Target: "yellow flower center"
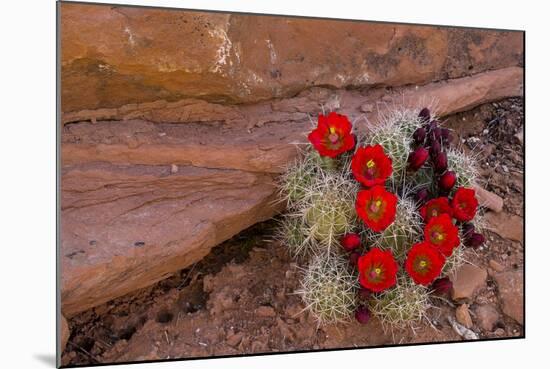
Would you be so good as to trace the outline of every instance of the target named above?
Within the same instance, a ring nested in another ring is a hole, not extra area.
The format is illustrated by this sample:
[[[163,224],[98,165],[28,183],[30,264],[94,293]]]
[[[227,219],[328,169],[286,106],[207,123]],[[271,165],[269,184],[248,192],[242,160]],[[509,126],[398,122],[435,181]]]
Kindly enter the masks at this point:
[[[375,270],[374,270],[376,274],[376,275],[380,275],[381,271],[381,268],[375,268]]]
[[[444,235],[439,233],[436,237],[438,238],[436,239],[440,241],[444,239]]]
[[[334,127],[329,127],[329,132],[332,134],[334,134],[336,131]]]
[[[370,207],[370,211],[374,213],[377,213],[379,211],[382,204],[382,201],[380,200],[376,200],[378,201],[371,202]]]
[[[425,260],[421,260],[423,261],[420,261],[419,265],[421,268],[425,268],[427,266],[427,262]]]
[[[366,167],[370,169],[372,168],[376,165],[375,164],[373,160],[372,159],[368,161],[366,165],[368,166]]]

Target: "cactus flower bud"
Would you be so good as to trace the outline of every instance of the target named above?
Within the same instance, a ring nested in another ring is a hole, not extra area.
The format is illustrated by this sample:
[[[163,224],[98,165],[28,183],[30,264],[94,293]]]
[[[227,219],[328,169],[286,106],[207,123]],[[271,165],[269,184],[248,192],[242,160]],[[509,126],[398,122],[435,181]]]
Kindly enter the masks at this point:
[[[415,194],[415,198],[418,203],[423,204],[428,200],[429,195],[429,191],[425,188],[422,189],[421,189]]]
[[[437,279],[432,283],[431,288],[434,292],[435,293],[439,295],[443,295],[447,294],[450,290],[452,288],[453,284],[448,277],[443,277],[438,279]]]
[[[414,171],[416,171],[422,167],[426,161],[428,157],[428,152],[425,148],[421,147],[419,147],[414,151],[410,153],[408,158],[409,168]]]
[[[430,118],[431,118],[430,111],[428,108],[423,108],[419,113],[418,117],[427,122],[429,122]]]
[[[446,171],[448,166],[447,161],[447,156],[445,152],[440,152],[434,159],[434,168],[436,172],[441,173]]]
[[[355,317],[358,322],[362,324],[367,324],[370,319],[371,315],[371,314],[367,307],[363,306],[359,306],[356,310],[355,313]]]
[[[475,231],[475,228],[473,224],[471,223],[464,223],[462,227],[462,234],[464,239],[466,239],[470,237]]]
[[[439,182],[439,187],[444,191],[448,192],[453,188],[456,183],[456,175],[454,171],[447,171],[440,177]]]
[[[413,136],[413,138],[416,144],[420,145],[424,143],[426,136],[426,129],[422,127],[419,128],[414,131]]]
[[[479,247],[485,242],[485,238],[482,234],[474,232],[470,234],[470,236],[465,240],[465,244],[467,247],[471,247],[475,249]]]
[[[429,152],[431,157],[434,158],[441,152],[441,145],[439,141],[440,140],[431,140]]]
[[[361,240],[358,234],[354,233],[348,233],[344,235],[340,241],[341,246],[347,251],[352,251],[360,246],[361,242]]]

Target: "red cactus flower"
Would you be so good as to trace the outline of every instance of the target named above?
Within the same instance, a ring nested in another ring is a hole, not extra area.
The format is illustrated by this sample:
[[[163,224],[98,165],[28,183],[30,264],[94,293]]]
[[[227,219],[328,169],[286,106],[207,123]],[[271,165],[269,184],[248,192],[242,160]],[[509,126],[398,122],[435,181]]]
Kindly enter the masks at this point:
[[[394,221],[396,212],[397,200],[396,195],[387,191],[381,186],[375,186],[370,189],[358,191],[356,202],[356,211],[358,215],[370,229],[376,232],[380,232],[386,229]]]
[[[377,144],[378,145],[362,147],[357,150],[352,159],[351,166],[353,174],[357,181],[367,187],[371,187],[377,185],[383,185],[392,172],[392,160],[385,154],[382,146]]]
[[[398,270],[398,266],[391,252],[392,251],[383,251],[378,248],[374,248],[360,257],[358,261],[359,277],[359,281],[362,287],[366,288],[374,292],[380,292],[393,286],[396,284],[396,275]]]
[[[432,284],[430,287],[436,294],[443,295],[447,294],[453,286],[453,284],[449,277],[441,277],[443,278],[436,279]]]
[[[455,193],[451,203],[452,205],[454,217],[458,220],[463,222],[472,220],[476,214],[478,206],[478,202],[475,196],[475,191],[472,189],[468,189],[463,187],[459,187]]]
[[[436,247],[443,254],[448,257],[452,255],[453,249],[458,246],[460,242],[458,234],[458,228],[453,223],[451,217],[447,214],[442,214],[436,217],[432,217],[425,227],[424,232],[425,240]]]
[[[442,214],[448,214],[452,216],[453,210],[449,203],[448,198],[444,197],[440,197],[428,201],[424,206],[420,208],[420,213],[422,217],[426,223],[433,217],[438,216]]]
[[[447,192],[451,190],[454,186],[456,182],[456,175],[454,171],[447,171],[440,177],[439,182],[439,186],[442,190]]]
[[[360,246],[361,242],[360,236],[358,234],[354,233],[348,233],[343,236],[340,241],[341,246],[347,251],[352,251],[358,247]]]
[[[318,126],[308,135],[308,139],[321,156],[325,156],[333,158],[341,154],[354,148],[355,142],[355,137],[351,134],[352,126],[348,119],[345,115],[342,115],[332,112],[325,116],[320,114],[318,118]]]
[[[411,277],[415,283],[427,286],[440,274],[446,259],[437,248],[427,242],[422,242],[414,245],[412,247],[408,253],[405,263],[405,269]]]
[[[356,309],[355,313],[355,317],[358,322],[362,324],[367,324],[370,319],[371,315],[370,311],[369,310],[366,306],[360,306]]]

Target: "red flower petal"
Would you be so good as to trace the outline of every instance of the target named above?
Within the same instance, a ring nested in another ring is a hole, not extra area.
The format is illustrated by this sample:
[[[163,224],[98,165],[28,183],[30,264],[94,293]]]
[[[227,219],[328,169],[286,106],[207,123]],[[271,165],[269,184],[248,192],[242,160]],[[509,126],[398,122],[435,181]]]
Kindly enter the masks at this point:
[[[353,174],[357,181],[367,187],[371,187],[377,185],[383,185],[392,172],[392,160],[384,152],[382,145],[375,145],[358,148],[352,159],[351,166]]]
[[[398,270],[398,266],[391,252],[392,251],[383,251],[378,248],[374,248],[360,257],[358,261],[359,277],[359,281],[362,287],[366,288],[374,292],[380,292],[395,285],[396,283],[396,275]]]
[[[425,241],[431,244],[447,257],[452,255],[453,249],[460,244],[458,233],[458,228],[453,223],[451,217],[447,214],[443,214],[431,218],[424,230]]]
[[[446,259],[437,248],[427,242],[422,242],[413,245],[408,254],[405,263],[405,269],[411,277],[415,283],[427,286],[440,274]]]
[[[381,186],[375,186],[370,189],[362,190],[358,192],[356,202],[356,210],[357,214],[372,231],[379,232],[385,230],[395,219],[397,201],[397,197],[393,194],[387,191]]]
[[[478,206],[478,202],[475,196],[475,191],[472,189],[468,189],[463,187],[459,187],[455,193],[452,202],[453,213],[455,218],[460,221],[464,222],[472,220],[475,216],[477,211]]]
[[[453,215],[453,210],[450,205],[448,198],[444,197],[440,197],[428,201],[425,205],[421,207],[419,211],[421,215],[425,222],[428,222],[432,217],[441,215],[442,214],[446,214]]]
[[[352,128],[351,124],[346,116],[332,112],[327,116],[319,115],[318,120],[318,127],[308,134],[308,139],[321,156],[325,156],[333,158],[343,153],[352,149],[355,145],[355,139],[351,133]]]

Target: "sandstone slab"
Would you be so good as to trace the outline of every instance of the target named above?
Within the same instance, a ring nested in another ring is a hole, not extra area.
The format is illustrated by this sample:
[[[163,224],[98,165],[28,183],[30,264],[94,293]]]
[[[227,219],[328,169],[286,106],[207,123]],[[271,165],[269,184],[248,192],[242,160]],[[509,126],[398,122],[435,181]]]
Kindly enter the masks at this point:
[[[459,268],[450,278],[453,284],[452,293],[451,293],[453,300],[459,301],[462,300],[469,300],[474,297],[476,292],[485,285],[487,274],[486,270],[470,264],[465,264]]]
[[[464,304],[463,304],[456,308],[455,312],[456,320],[461,324],[467,328],[470,329],[472,328],[473,324],[470,314],[468,310],[468,305]]]
[[[500,213],[488,212],[484,217],[488,224],[488,228],[496,233],[500,236],[514,241],[520,242],[524,243],[524,235],[523,231],[524,225],[524,221],[521,217],[503,212]]]
[[[61,45],[62,111],[68,112],[86,109],[113,108],[124,105],[161,100],[174,101],[187,97],[227,103],[253,102],[292,96],[310,86],[330,86],[334,88],[421,84],[513,66],[521,66],[523,62],[523,32],[518,32],[345,21],[155,9],[62,3],[60,7]]]
[[[180,167],[177,173],[171,174],[170,167],[132,166],[115,166],[103,163],[64,167],[62,174],[61,193],[61,273],[62,310],[64,315],[70,317],[74,314],[160,280],[202,258],[216,245],[256,222],[270,218],[276,212],[277,206],[265,206],[275,199],[272,176],[238,171],[209,169],[192,167]]]
[[[477,200],[481,206],[491,210],[498,213],[498,212],[502,211],[503,207],[504,201],[501,197],[496,194],[486,190],[479,186],[475,185],[474,188]]]
[[[498,288],[498,292],[502,305],[502,311],[507,315],[519,323],[523,325],[524,313],[524,307],[523,302],[524,296],[523,273],[520,269],[516,271],[511,271],[499,273],[494,276]]]

